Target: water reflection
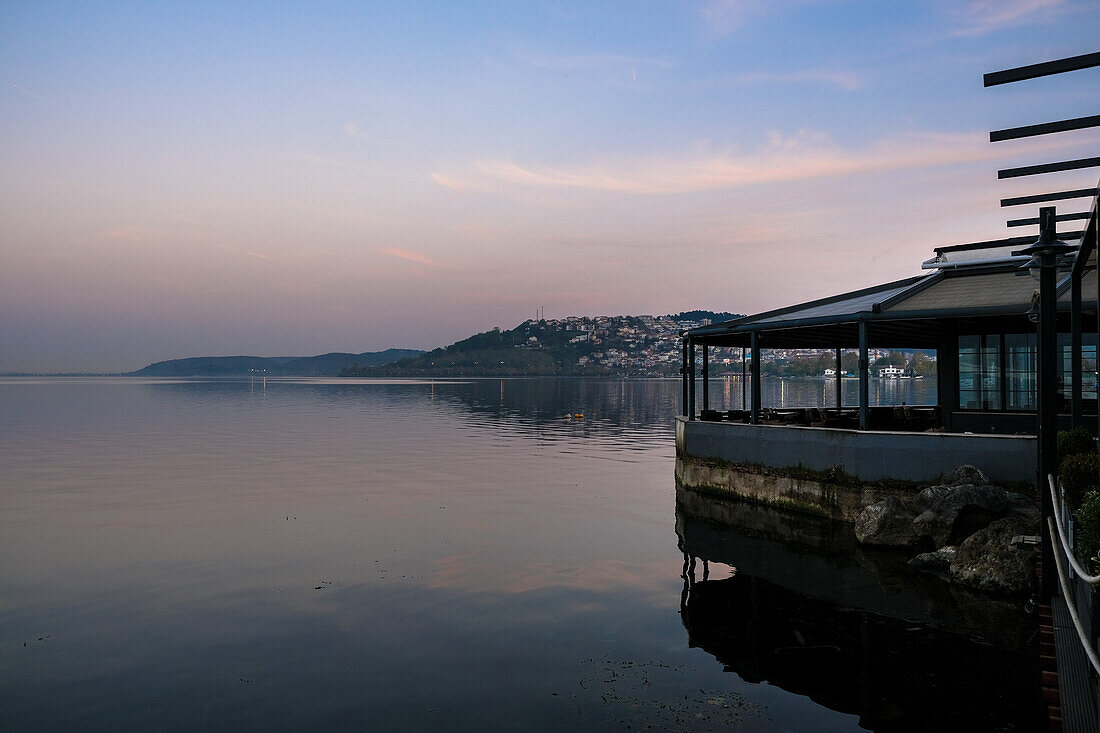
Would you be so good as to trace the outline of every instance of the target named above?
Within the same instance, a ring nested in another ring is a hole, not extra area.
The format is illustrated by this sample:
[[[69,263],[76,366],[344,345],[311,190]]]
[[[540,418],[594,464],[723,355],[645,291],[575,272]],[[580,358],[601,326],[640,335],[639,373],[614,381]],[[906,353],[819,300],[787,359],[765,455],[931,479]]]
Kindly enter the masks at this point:
[[[835,711],[859,715],[861,726],[874,730],[989,730],[1030,729],[1040,723],[1034,626],[1016,603],[996,601],[909,571],[891,556],[860,553],[845,525],[742,502],[727,501],[677,489],[677,537],[684,559],[680,614],[690,645],[710,653],[725,669],[752,683],[764,682],[807,697]]]
[[[721,619],[706,621],[706,589],[734,586],[750,577],[841,608],[855,605],[813,585],[866,585],[867,613],[885,614],[916,591],[866,558],[831,567],[826,550],[846,547],[846,536],[825,525],[792,525],[778,516],[758,516],[735,533],[710,523],[720,516],[674,499],[672,421],[679,407],[680,383],[674,380],[472,380],[457,382],[322,380],[107,380],[0,383],[0,467],[0,711],[11,730],[130,729],[604,730],[648,727],[712,731],[729,722],[749,731],[856,730],[854,716],[815,703],[811,687],[756,684],[747,665],[744,678],[724,673],[713,658],[738,660],[722,649]],[[670,540],[675,523],[683,553],[708,561],[709,577],[690,579],[682,617],[677,613],[682,555]],[[943,628],[982,628],[967,598],[945,594]],[[751,532],[783,531],[803,544],[780,543]],[[740,580],[720,586],[730,571],[720,563],[738,566]],[[1012,615],[996,623],[1011,640]]]
[[[612,380],[556,378],[516,378],[508,379],[474,379],[459,381],[402,380],[302,380],[280,379],[208,380],[146,384],[146,388],[175,407],[190,408],[201,398],[231,403],[238,410],[276,400],[307,400],[314,411],[347,410],[389,417],[423,410],[426,401],[441,419],[457,417],[465,428],[492,434],[502,430],[550,442],[593,441],[622,450],[643,450],[667,443],[675,416],[680,410],[680,381],[664,379]]]
[[[761,406],[773,408],[796,407],[836,407],[836,379],[816,377],[777,378],[764,376],[761,380]],[[905,379],[873,378],[869,380],[869,402],[870,406],[917,405],[937,405],[937,380],[933,377],[921,379]],[[751,376],[743,380],[738,374],[709,379],[710,410],[748,409],[751,396]],[[859,404],[859,379],[846,378],[841,380],[841,399],[844,406],[855,406]],[[697,383],[697,410],[702,408],[702,381]]]

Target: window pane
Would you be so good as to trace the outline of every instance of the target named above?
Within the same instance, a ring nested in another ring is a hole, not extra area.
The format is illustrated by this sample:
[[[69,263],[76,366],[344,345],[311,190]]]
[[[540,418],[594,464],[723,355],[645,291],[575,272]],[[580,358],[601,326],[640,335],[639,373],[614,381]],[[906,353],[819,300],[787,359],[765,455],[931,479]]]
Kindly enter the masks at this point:
[[[1036,361],[1036,338],[1034,334],[1009,334],[1005,336],[1006,356],[1006,390],[1007,408],[1015,410],[1036,410],[1036,389],[1035,378],[1037,366]]]
[[[983,336],[967,335],[959,336],[959,408],[964,409],[997,410],[1002,409],[1001,386],[1001,334]]]
[[[980,382],[980,336],[960,336],[958,340],[959,344],[959,409],[980,409],[981,405]]]
[[[1082,351],[1081,358],[1082,380],[1082,396],[1086,411],[1094,413],[1097,402],[1097,336],[1095,332],[1087,331],[1082,334]],[[1070,334],[1059,334],[1059,359],[1060,377],[1058,385],[1059,399],[1067,401],[1060,406],[1060,410],[1068,410],[1068,402],[1072,396],[1072,354]]]
[[[1001,369],[1000,334],[983,336],[981,359],[982,380],[982,397],[983,409],[990,410],[998,410],[1002,408],[1001,401]]]

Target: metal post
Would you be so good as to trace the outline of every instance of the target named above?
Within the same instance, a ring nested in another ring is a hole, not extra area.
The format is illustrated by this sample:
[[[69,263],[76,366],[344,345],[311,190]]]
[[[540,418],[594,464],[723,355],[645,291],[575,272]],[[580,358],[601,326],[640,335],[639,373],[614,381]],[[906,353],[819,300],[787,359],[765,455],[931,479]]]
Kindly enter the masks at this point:
[[[706,342],[702,342],[702,407],[703,411],[709,411],[709,346]]]
[[[681,369],[682,381],[682,414],[686,416],[690,415],[689,406],[688,382],[689,378],[688,345],[687,339],[682,339],[682,365]]]
[[[860,320],[858,324],[859,358],[859,430],[869,430],[869,391],[867,327],[866,321]]]
[[[761,402],[761,367],[759,341],[759,335],[755,330],[751,334],[750,346],[752,358],[751,371],[751,424],[759,424],[760,420]]]
[[[1071,291],[1071,405],[1072,426],[1076,427],[1081,424],[1083,403],[1082,394],[1082,321],[1081,317],[1082,297],[1081,280],[1084,272],[1075,267],[1071,279],[1072,286]]]
[[[1052,516],[1053,511],[1049,490],[1045,490],[1047,474],[1057,473],[1057,355],[1056,305],[1055,292],[1056,284],[1055,255],[1039,254],[1040,280],[1040,309],[1038,331],[1039,358],[1038,362],[1039,470],[1038,484],[1042,498],[1042,517]],[[1055,591],[1055,568],[1053,562],[1052,538],[1044,522],[1042,529],[1043,538],[1042,562],[1043,596],[1051,596]]]
[[[943,428],[947,432],[953,432],[953,417],[959,406],[958,389],[958,337],[955,321],[940,321],[940,337],[937,349],[937,373],[938,387],[937,391]]]
[[[1025,267],[1033,272],[1039,270],[1039,303],[1037,327],[1038,356],[1037,385],[1038,459],[1036,485],[1042,498],[1042,515],[1044,520],[1052,515],[1053,509],[1050,492],[1045,490],[1048,475],[1057,475],[1057,428],[1058,410],[1057,379],[1061,370],[1058,361],[1056,272],[1059,256],[1073,250],[1071,246],[1057,239],[1055,207],[1044,207],[1039,210],[1040,232],[1039,238],[1027,248],[1012,254],[1031,256]],[[1042,538],[1042,595],[1049,598],[1055,591],[1056,583],[1053,547],[1048,525],[1041,524]]]
[[[689,361],[689,403],[688,420],[695,420],[696,391],[695,368],[695,344],[694,340],[688,339]]]
[[[842,389],[841,372],[842,348],[836,348],[836,382],[835,386],[836,396],[836,404],[839,420],[839,412],[842,405]]]
[[[745,410],[747,406],[746,392],[747,388],[746,357],[746,351],[744,347],[742,347],[741,359],[742,383],[742,392],[741,409]]]

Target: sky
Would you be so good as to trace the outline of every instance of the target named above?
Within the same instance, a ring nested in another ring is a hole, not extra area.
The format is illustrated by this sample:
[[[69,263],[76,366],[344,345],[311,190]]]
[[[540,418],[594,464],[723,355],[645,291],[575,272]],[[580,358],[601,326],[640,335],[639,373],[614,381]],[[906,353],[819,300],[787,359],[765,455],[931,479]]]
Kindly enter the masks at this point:
[[[165,359],[205,355],[302,355],[443,346],[494,326],[509,328],[536,316],[663,314],[698,308],[751,313],[914,275],[933,247],[1031,233],[1005,227],[1006,219],[1036,215],[1035,207],[999,208],[1007,196],[1097,185],[1097,169],[997,181],[999,168],[1097,155],[1100,131],[1082,131],[990,144],[988,131],[1100,113],[1100,68],[985,89],[983,73],[1100,50],[1100,4],[1092,0],[997,0],[912,2],[689,0],[602,2],[61,2],[4,0],[0,10],[0,265],[0,372],[117,372]],[[1061,202],[1059,212],[1078,211],[1079,202]]]

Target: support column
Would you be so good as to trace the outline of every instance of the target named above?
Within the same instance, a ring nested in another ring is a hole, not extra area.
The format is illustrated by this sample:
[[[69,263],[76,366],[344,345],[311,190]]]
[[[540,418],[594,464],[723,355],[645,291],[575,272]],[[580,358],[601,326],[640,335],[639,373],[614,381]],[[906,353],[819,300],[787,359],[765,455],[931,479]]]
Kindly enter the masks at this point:
[[[750,346],[752,358],[751,367],[751,424],[759,424],[760,420],[761,404],[761,367],[759,341],[759,335],[754,330],[751,334]]]
[[[702,408],[704,412],[710,410],[709,395],[709,346],[706,342],[702,342]]]
[[[696,411],[695,409],[696,401],[695,356],[695,344],[694,340],[688,339],[689,361],[689,405],[688,420],[695,420]]]
[[[1035,243],[1015,254],[1024,254],[1032,257],[1026,266],[1033,271],[1038,265],[1039,275],[1039,294],[1037,396],[1038,458],[1037,485],[1041,498],[1041,515],[1045,521],[1053,512],[1053,503],[1048,486],[1048,475],[1057,475],[1057,451],[1058,409],[1057,380],[1061,373],[1057,348],[1057,309],[1056,270],[1059,257],[1073,249],[1057,238],[1056,207],[1040,207],[1039,212],[1040,234]],[[1049,597],[1057,591],[1056,572],[1053,562],[1056,540],[1051,536],[1048,523],[1041,524],[1042,539],[1042,596]]]
[[[686,416],[690,416],[689,403],[688,387],[689,373],[688,350],[688,343],[686,338],[682,340],[682,365],[681,369],[682,381],[682,414]]]
[[[1054,255],[1040,254],[1040,317],[1038,325],[1038,435],[1039,469],[1038,486],[1042,499],[1042,518],[1052,516],[1053,510],[1047,479],[1047,474],[1057,474],[1057,376],[1059,371],[1057,361],[1056,297],[1056,276],[1055,259]],[[1053,595],[1057,586],[1052,546],[1057,540],[1050,536],[1048,527],[1044,521],[1041,527],[1042,537],[1042,562],[1043,596]]]
[[[955,321],[940,321],[940,340],[937,347],[937,390],[942,424],[946,432],[953,432],[952,419],[958,405],[958,338]]]
[[[1071,408],[1072,426],[1076,427],[1081,424],[1082,416],[1082,322],[1081,317],[1082,295],[1081,280],[1084,274],[1075,267],[1071,279],[1071,375]]]
[[[744,410],[747,408],[747,374],[746,370],[747,366],[746,361],[746,349],[742,347],[741,359],[742,385],[742,394],[741,409]]]
[[[836,381],[835,385],[836,399],[836,405],[838,412],[838,420],[839,418],[839,411],[842,405],[842,390],[841,371],[842,349],[837,347],[836,352]]]
[[[869,391],[867,322],[862,320],[858,324],[859,356],[859,430],[865,430],[869,429]]]

